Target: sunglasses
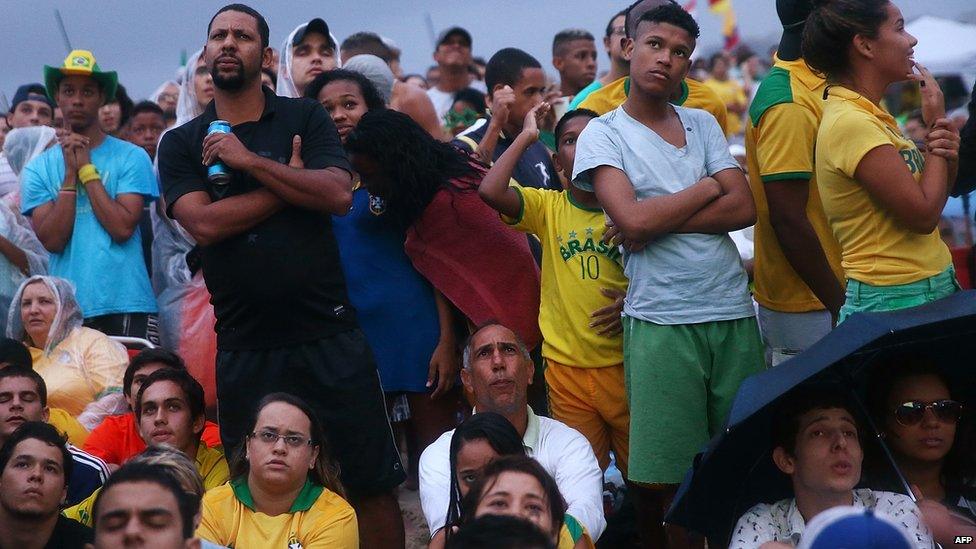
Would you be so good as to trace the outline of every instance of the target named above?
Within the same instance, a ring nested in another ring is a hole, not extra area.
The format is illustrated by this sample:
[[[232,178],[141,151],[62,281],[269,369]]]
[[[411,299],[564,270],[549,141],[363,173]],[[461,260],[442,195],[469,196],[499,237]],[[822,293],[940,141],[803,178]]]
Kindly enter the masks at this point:
[[[896,408],[894,412],[895,418],[898,423],[904,426],[911,426],[919,424],[923,420],[926,410],[930,409],[939,421],[945,423],[957,423],[961,418],[963,406],[960,402],[953,400],[946,399],[927,403],[920,401],[911,401],[903,403]]]

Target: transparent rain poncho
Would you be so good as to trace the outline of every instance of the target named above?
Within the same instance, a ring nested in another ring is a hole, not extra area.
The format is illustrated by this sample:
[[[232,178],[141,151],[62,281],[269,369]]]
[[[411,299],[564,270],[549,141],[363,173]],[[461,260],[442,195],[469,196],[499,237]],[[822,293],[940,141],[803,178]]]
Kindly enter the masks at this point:
[[[14,129],[9,132],[3,144],[3,152],[12,170],[18,177],[17,184],[10,188],[0,190],[0,198],[15,210],[19,210],[20,202],[20,174],[26,165],[55,142],[56,132],[53,128],[46,126],[33,126]]]
[[[65,279],[38,275],[24,280],[15,293],[8,315],[7,336],[23,342],[39,352],[33,352],[34,368],[47,382],[50,406],[63,408],[70,414],[76,416],[81,424],[91,431],[106,415],[124,413],[126,405],[121,389],[122,377],[129,358],[124,347],[98,331],[82,327],[83,319],[81,309],[76,299],[73,285]],[[27,332],[23,323],[20,303],[25,287],[37,281],[43,282],[54,297],[57,309],[43,346],[35,344]]]
[[[291,70],[293,50],[292,42],[296,33],[308,24],[304,23],[294,29],[287,37],[281,47],[279,54],[279,61],[276,90],[277,95],[285,97],[296,98],[300,96],[294,83]],[[341,69],[342,65],[338,50],[334,54],[337,66]],[[330,32],[330,36],[332,43],[338,45],[335,35]]]
[[[152,244],[153,263],[151,276],[159,310],[160,337],[162,346],[178,353],[186,362],[191,373],[204,387],[208,405],[215,404],[216,394],[214,368],[216,353],[215,318],[208,291],[203,279],[202,270],[192,273],[187,263],[187,256],[196,246],[195,240],[177,221],[168,217],[162,209],[164,201],[157,201],[157,207],[150,209],[154,238]],[[202,114],[203,108],[198,104],[194,84],[194,78],[199,57],[203,52],[202,48],[189,58],[183,72],[175,128]]]
[[[200,57],[204,53],[202,48],[189,57],[183,71],[176,111],[177,119],[174,127],[178,127],[199,115],[203,112],[203,108],[198,104],[195,87],[195,78],[196,66]]]

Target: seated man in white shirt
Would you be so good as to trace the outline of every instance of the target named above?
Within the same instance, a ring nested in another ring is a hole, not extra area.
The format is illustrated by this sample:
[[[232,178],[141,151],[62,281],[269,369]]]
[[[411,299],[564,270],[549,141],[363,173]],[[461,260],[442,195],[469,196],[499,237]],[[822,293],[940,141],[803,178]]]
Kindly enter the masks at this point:
[[[579,432],[557,421],[535,415],[527,403],[527,386],[532,382],[534,367],[525,346],[512,331],[498,324],[489,324],[476,330],[470,337],[464,349],[461,378],[467,392],[475,397],[475,413],[490,411],[505,416],[522,436],[527,454],[535,459],[553,476],[568,507],[566,512],[586,527],[593,541],[598,538],[606,526],[602,497],[603,475],[590,445]],[[432,537],[443,527],[450,498],[450,467],[449,452],[453,430],[445,433],[423,452],[419,465],[420,495],[423,509]]]
[[[802,390],[788,399],[777,413],[773,430],[773,460],[778,469],[790,476],[795,496],[772,504],[758,503],[742,516],[733,530],[730,549],[776,549],[797,547],[806,525],[821,512],[839,506],[849,506],[872,509],[878,515],[885,515],[901,526],[918,549],[931,549],[933,541],[917,507],[909,497],[896,493],[854,488],[860,480],[863,455],[857,423],[846,400],[836,393],[813,388]]]

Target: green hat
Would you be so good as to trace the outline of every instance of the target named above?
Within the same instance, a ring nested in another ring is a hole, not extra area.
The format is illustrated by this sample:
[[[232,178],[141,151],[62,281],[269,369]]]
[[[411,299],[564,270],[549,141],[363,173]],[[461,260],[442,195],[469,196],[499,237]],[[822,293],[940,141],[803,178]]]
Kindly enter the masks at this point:
[[[54,100],[60,82],[65,75],[76,75],[89,76],[99,83],[104,92],[106,104],[114,100],[118,83],[117,73],[113,71],[102,71],[96,62],[93,54],[87,50],[72,50],[65,59],[62,66],[58,67],[44,66],[45,85],[48,95]]]

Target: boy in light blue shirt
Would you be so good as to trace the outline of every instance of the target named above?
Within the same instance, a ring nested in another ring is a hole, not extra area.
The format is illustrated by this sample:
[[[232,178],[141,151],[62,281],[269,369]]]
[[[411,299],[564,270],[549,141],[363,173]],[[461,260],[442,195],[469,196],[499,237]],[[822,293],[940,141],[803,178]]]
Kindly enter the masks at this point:
[[[668,546],[662,524],[665,511],[695,455],[721,427],[741,380],[764,367],[763,351],[745,273],[729,232],[755,223],[755,207],[747,181],[730,153],[718,121],[705,111],[670,105],[669,99],[687,74],[699,30],[692,17],[674,2],[665,2],[641,15],[633,37],[628,39],[624,54],[630,61],[631,92],[622,106],[590,122],[578,140],[574,168],[574,185],[593,188],[603,208],[624,237],[624,267],[629,283],[624,310],[624,369],[631,414],[629,480],[636,485],[636,507],[644,545]]]
[[[76,50],[70,53],[61,67],[44,67],[47,93],[58,102],[70,131],[62,136],[57,144],[40,155],[25,167],[22,176],[21,211],[29,217],[40,241],[51,252],[49,273],[74,283],[86,325],[112,335],[139,337],[157,342],[154,315],[157,308],[142,255],[139,223],[143,206],[158,198],[158,190],[150,159],[143,149],[105,134],[98,123],[98,109],[114,97],[117,84],[116,73],[101,71],[90,51]]]

